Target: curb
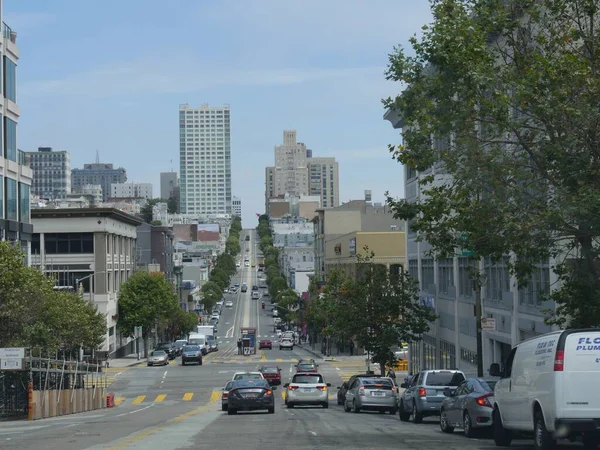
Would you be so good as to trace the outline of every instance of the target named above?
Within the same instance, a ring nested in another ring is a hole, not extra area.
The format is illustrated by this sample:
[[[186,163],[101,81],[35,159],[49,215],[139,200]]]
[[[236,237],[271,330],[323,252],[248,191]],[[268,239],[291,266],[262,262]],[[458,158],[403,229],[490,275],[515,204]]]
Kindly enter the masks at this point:
[[[326,357],[325,357],[321,354],[309,348],[307,348],[301,345],[298,345],[298,347],[302,348],[302,349],[316,357],[318,359],[322,359],[327,361]]]

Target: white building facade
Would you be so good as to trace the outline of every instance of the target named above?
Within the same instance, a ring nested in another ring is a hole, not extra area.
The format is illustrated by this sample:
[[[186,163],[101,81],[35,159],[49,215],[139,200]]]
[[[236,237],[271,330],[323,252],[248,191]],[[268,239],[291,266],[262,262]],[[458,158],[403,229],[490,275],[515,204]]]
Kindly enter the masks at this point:
[[[274,151],[274,159],[275,163],[274,176],[274,196],[289,194],[297,197],[309,195],[308,156],[308,151],[305,144],[297,141],[297,134],[296,130],[284,130],[283,135],[283,144],[275,146]]]
[[[37,152],[27,152],[33,174],[32,194],[49,200],[64,199],[71,193],[71,161],[70,154],[66,151],[55,151],[50,147],[39,147]]]
[[[228,104],[222,107],[210,107],[207,103],[196,109],[186,104],[179,107],[180,151],[180,210],[182,214],[208,215],[213,214],[232,214],[232,209],[230,115],[230,108]]]
[[[236,216],[241,218],[242,214],[242,202],[241,198],[234,196],[232,198],[232,216]]]
[[[153,187],[151,183],[112,183],[111,186],[111,198],[136,198],[148,200],[153,198]]]
[[[320,204],[322,208],[333,207],[339,206],[339,166],[334,157],[315,157],[309,159],[309,190],[311,196],[318,196],[320,199]]]
[[[32,211],[32,221],[35,231],[32,242],[32,266],[37,267],[46,274],[56,276],[56,286],[82,288],[84,297],[96,304],[100,312],[106,315],[106,335],[101,350],[110,352],[111,356],[129,353],[118,350],[129,344],[130,340],[122,337],[118,329],[118,297],[121,285],[132,275],[136,267],[136,247],[137,227],[142,223],[140,219],[112,208],[80,209],[38,209]]]

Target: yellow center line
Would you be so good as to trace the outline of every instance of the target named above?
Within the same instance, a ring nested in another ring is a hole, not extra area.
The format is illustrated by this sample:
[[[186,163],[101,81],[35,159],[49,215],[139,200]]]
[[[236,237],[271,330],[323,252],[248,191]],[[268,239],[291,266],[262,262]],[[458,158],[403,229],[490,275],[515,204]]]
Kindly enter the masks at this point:
[[[266,355],[264,351],[265,350],[261,350],[260,352],[261,358],[260,360],[262,361],[266,361],[267,360]]]
[[[193,393],[185,393],[183,397],[183,398],[184,401],[188,401],[192,400],[192,399],[194,395]]]
[[[166,394],[160,394],[155,398],[154,402],[159,403],[163,402],[166,397]]]
[[[210,398],[209,403],[214,403],[220,399],[221,397],[221,392],[217,391],[213,391]]]
[[[132,403],[134,405],[138,405],[142,403],[145,400],[146,396],[147,395],[139,395],[141,396],[137,396]]]

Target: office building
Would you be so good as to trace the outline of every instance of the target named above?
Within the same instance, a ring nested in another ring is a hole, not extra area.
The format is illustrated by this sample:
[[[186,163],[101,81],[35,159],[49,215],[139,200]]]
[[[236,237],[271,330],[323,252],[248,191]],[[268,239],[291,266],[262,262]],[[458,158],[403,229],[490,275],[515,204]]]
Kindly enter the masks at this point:
[[[241,218],[242,214],[242,202],[240,198],[233,195],[232,200],[232,216],[236,216]]]
[[[173,197],[173,191],[178,185],[178,176],[176,172],[161,172],[160,175],[160,198],[165,201],[172,197]]]
[[[429,332],[424,334],[422,341],[411,344],[411,357],[410,366],[414,372],[427,368],[458,368],[470,374],[475,373],[478,358],[476,341],[477,329],[474,313],[475,297],[471,276],[472,264],[470,255],[444,259],[434,259],[429,253],[429,243],[419,240],[416,232],[412,230],[408,222],[406,232],[406,245],[408,270],[419,283],[421,301],[432,306],[439,317]],[[483,330],[483,364],[485,369],[493,362],[504,362],[512,347],[523,340],[551,331],[552,327],[544,323],[544,309],[553,307],[544,301],[552,286],[558,283],[549,261],[543,262],[533,274],[527,286],[519,289],[517,280],[510,276],[507,264],[509,256],[505,256],[497,262],[479,261],[478,268],[486,277],[486,283],[481,292],[483,308],[482,317],[490,319],[489,330]],[[423,172],[419,172],[407,166],[403,166],[406,198],[409,202],[418,202],[422,194],[420,181],[423,177],[430,176],[447,182],[449,176],[435,165]],[[390,110],[383,116],[397,129],[403,129],[402,119],[397,112]]]
[[[267,166],[265,169],[265,213],[269,215],[269,203],[270,199],[276,197],[275,192],[275,186],[274,182],[275,172],[275,166]]]
[[[182,214],[196,214],[200,216],[215,214],[231,214],[232,210],[230,117],[230,108],[228,104],[222,107],[210,107],[207,103],[196,109],[186,104],[179,106],[180,152],[180,209]]]
[[[339,173],[338,164],[334,157],[317,157],[308,159],[310,179],[309,184],[310,196],[318,196],[321,200],[321,207],[325,208],[330,207],[335,207],[339,206]]]
[[[115,199],[116,198],[122,199],[123,198],[127,198],[144,199],[148,200],[153,198],[153,187],[151,183],[112,183],[111,186],[111,198]]]
[[[113,164],[107,163],[100,163],[99,156],[97,152],[95,163],[88,164],[84,164],[83,169],[72,169],[72,181],[71,186],[73,191],[79,193],[82,189],[84,185],[100,185],[102,188],[102,200],[107,201],[111,194],[111,185],[118,183],[125,183],[127,179],[126,169],[122,168],[114,168]]]
[[[308,159],[307,154],[307,149],[304,143],[297,141],[297,134],[296,130],[284,130],[283,135],[283,144],[275,146],[274,151],[275,170],[274,171],[274,196],[278,196],[286,193],[297,197],[309,195]]]
[[[70,154],[66,151],[55,151],[50,147],[39,147],[37,152],[26,152],[29,158],[30,166],[33,172],[33,177],[32,194],[44,199],[53,200],[66,198],[71,192],[71,171]]]
[[[2,45],[0,49],[0,56],[2,60],[1,76],[2,80],[1,111],[1,118],[0,175],[0,240],[8,240],[20,243],[23,249],[28,253],[31,236],[33,231],[30,222],[30,194],[33,177],[33,173],[29,165],[27,154],[17,149],[17,125],[20,114],[20,109],[17,103],[17,86],[16,79],[19,50],[16,44],[17,33],[1,20],[2,28]],[[2,1],[0,0],[0,19],[3,19],[2,12]]]

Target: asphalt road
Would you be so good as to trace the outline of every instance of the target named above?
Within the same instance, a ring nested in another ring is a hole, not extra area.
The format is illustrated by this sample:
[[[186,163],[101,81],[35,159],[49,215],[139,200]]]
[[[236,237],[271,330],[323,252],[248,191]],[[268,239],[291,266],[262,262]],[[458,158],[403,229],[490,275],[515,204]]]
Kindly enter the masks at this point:
[[[332,384],[329,409],[314,407],[286,409],[281,396],[281,386],[277,391],[276,414],[246,413],[230,416],[221,411],[220,390],[236,371],[254,370],[267,361],[281,366],[284,384],[291,375],[294,363],[301,357],[312,357],[299,347],[291,351],[266,350],[247,357],[237,355],[237,331],[240,326],[257,327],[259,336],[274,336],[272,313],[259,307],[263,300],[250,300],[250,288],[247,294],[236,296],[233,308],[225,308],[219,324],[220,351],[207,356],[203,365],[181,366],[178,360],[165,367],[132,367],[117,374],[109,390],[116,394],[118,407],[93,412],[31,422],[0,422],[0,449],[54,450],[139,449],[153,450],[241,448],[245,450],[260,449],[418,449],[491,449],[496,447],[489,438],[467,439],[457,431],[453,435],[442,434],[436,419],[426,419],[424,424],[401,423],[397,415],[370,413],[345,413],[335,400],[336,387],[358,369],[335,362],[319,361],[321,374]],[[250,267],[241,271],[241,277],[251,287],[255,282],[255,271]],[[533,446],[529,440],[513,444],[514,449],[529,449]]]

